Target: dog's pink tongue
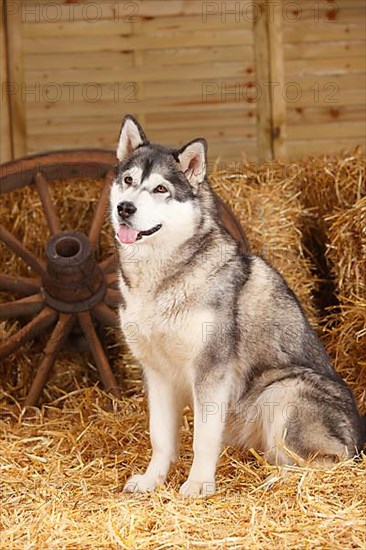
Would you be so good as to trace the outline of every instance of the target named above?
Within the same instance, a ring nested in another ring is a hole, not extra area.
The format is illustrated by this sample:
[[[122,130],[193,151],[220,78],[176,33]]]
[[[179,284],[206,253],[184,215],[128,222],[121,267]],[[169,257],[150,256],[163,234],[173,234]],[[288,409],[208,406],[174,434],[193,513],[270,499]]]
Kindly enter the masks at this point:
[[[134,243],[136,240],[138,233],[138,231],[125,225],[121,225],[119,229],[117,234],[118,238],[121,242],[122,243],[127,244]]]

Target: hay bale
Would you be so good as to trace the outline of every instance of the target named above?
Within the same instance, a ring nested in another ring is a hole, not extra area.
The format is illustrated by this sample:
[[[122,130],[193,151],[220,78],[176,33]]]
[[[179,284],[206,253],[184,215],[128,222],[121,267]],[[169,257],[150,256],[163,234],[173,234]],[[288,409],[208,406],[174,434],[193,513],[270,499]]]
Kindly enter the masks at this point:
[[[366,161],[362,148],[358,147],[352,151],[335,155],[311,156],[293,166],[297,174],[296,180],[297,190],[301,192],[300,198],[304,207],[313,209],[314,215],[319,221],[328,225],[326,218],[336,208],[343,208],[350,207],[365,194],[365,179]]]
[[[297,295],[311,321],[316,324],[317,315],[313,297],[316,284],[316,280],[311,270],[311,261],[306,257],[302,244],[301,226],[304,215],[304,210],[299,200],[298,192],[294,192],[294,177],[286,171],[286,166],[280,163],[271,163],[261,166],[256,166],[244,160],[239,171],[237,165],[224,171],[215,170],[211,177],[215,190],[232,209],[245,229],[253,252],[262,256],[270,262],[286,279],[289,285]]]
[[[366,188],[363,196],[351,205],[344,207],[339,206],[333,214],[324,218],[328,226],[327,234],[328,238],[326,255],[331,262],[333,274],[336,280],[338,297],[345,302],[352,300],[365,300],[366,292]]]
[[[366,411],[366,336],[365,332],[366,268],[366,244],[365,161],[361,149],[348,153],[309,158],[292,164],[273,162],[258,167],[245,161],[232,169],[214,172],[213,179],[216,191],[228,202],[244,226],[254,251],[268,258],[285,277],[299,298],[312,321],[319,321],[318,331],[336,368],[352,387],[361,411]],[[317,316],[315,304],[325,312],[323,317]]]
[[[355,393],[361,411],[366,412],[366,340],[365,336],[366,280],[366,188],[365,180],[366,162],[363,150],[359,147],[352,151],[337,155],[327,155],[319,157],[311,157],[298,163],[294,192],[300,191],[299,199],[307,213],[303,218],[302,229],[304,245],[309,251],[319,278],[320,288],[320,303],[325,313],[322,320],[323,330],[323,340],[337,370],[347,381]]]
[[[352,389],[355,395],[361,414],[366,414],[366,306],[366,301],[361,302],[352,302],[347,305],[342,303],[336,311],[331,313],[327,316],[326,323],[324,330],[324,343],[328,352],[332,359],[336,369]]]
[[[340,307],[332,308],[327,319],[325,342],[328,350],[335,362],[337,369],[350,385],[358,398],[361,410],[366,414],[366,196],[358,200],[350,207],[338,208],[336,212],[326,218],[326,223],[330,224],[327,233],[328,240],[326,253],[332,267],[332,271],[336,285],[336,294]]]
[[[337,286],[337,282],[333,281],[334,273],[330,256],[325,254],[330,241],[328,233],[331,223],[331,217],[337,210],[350,208],[365,195],[365,180],[366,162],[361,147],[357,148],[351,151],[335,155],[326,155],[308,158],[292,166],[297,176],[293,181],[295,193],[299,192],[299,198],[306,213],[303,217],[301,228],[303,236],[303,243],[311,258],[319,280],[319,289],[317,293],[317,304],[324,314],[328,307],[335,305],[337,301],[334,295],[334,286]]]

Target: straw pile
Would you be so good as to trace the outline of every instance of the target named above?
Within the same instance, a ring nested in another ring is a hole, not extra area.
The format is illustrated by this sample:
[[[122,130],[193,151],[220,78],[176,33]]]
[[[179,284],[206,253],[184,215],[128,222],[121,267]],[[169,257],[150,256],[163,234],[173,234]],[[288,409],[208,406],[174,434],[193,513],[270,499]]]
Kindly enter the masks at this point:
[[[127,396],[110,409],[111,399],[99,389],[99,379],[90,357],[68,352],[61,355],[55,374],[47,386],[41,411],[29,420],[15,414],[0,421],[0,492],[2,496],[0,549],[55,549],[124,548],[128,549],[191,548],[266,549],[365,548],[366,493],[365,488],[366,458],[352,460],[323,469],[292,468],[285,478],[253,452],[244,453],[230,448],[223,451],[218,468],[218,492],[211,498],[186,500],[178,495],[177,490],[186,477],[192,458],[192,415],[187,411],[184,420],[181,458],[170,474],[168,486],[151,495],[123,495],[120,490],[132,472],[141,472],[147,464],[150,454],[146,402],[134,360],[120,344],[119,336],[111,332],[107,343],[114,370]],[[336,359],[336,366],[352,385],[361,408],[365,407],[365,358],[360,344],[357,359],[354,344],[365,338],[365,309],[360,307],[364,301],[365,207],[360,176],[365,164],[358,152],[349,156],[312,159],[291,165],[272,163],[259,168],[246,162],[226,170],[214,169],[213,181],[216,191],[230,204],[245,228],[254,252],[266,256],[287,279],[313,321],[327,327],[323,335],[328,349]],[[22,189],[3,198],[0,211],[2,222],[32,250],[42,253],[48,233],[37,192],[32,189]],[[51,190],[66,228],[86,231],[101,188],[101,181],[55,182]],[[42,341],[25,347],[0,365],[3,393],[0,397],[0,406],[21,399],[26,394],[43,345]],[[315,302],[319,277],[332,277],[342,311],[320,319]],[[318,260],[307,236],[318,223],[322,226],[321,256],[328,242],[327,262],[325,272],[318,271]],[[29,275],[26,266],[2,247],[0,252],[6,273]],[[107,221],[102,232],[102,255],[106,255],[113,245]],[[17,322],[2,324],[1,340],[17,329]],[[79,350],[83,342],[71,343]],[[0,301],[10,297],[2,292]]]
[[[147,464],[149,453],[146,406],[142,397],[136,396],[120,401],[113,413],[105,411],[109,400],[98,388],[89,388],[61,397],[43,408],[43,412],[34,419],[12,424],[2,423],[2,438],[0,446],[2,510],[1,515],[1,548],[19,550],[27,548],[44,549],[164,549],[273,549],[364,548],[366,507],[364,487],[366,462],[350,461],[336,465],[330,469],[313,470],[294,467],[285,478],[276,479],[277,469],[260,462],[249,453],[244,455],[234,449],[225,449],[219,461],[217,494],[204,500],[182,498],[176,491],[187,475],[192,458],[191,445],[191,418],[187,418],[182,429],[182,457],[173,469],[167,486],[150,495],[135,495],[121,494],[121,488],[132,471],[141,471]],[[266,482],[270,474],[274,475],[274,484]]]

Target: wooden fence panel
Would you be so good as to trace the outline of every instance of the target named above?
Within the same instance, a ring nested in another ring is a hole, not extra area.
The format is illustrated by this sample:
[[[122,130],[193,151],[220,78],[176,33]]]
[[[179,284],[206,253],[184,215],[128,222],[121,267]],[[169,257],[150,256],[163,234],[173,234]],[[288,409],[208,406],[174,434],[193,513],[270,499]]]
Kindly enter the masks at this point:
[[[283,21],[285,83],[284,94],[286,98],[286,116],[288,137],[287,155],[294,156],[334,151],[359,145],[365,147],[366,127],[365,99],[366,95],[365,60],[365,37],[366,31],[365,4],[363,0],[335,1],[314,3],[306,0],[296,0],[301,17],[294,21]]]
[[[128,112],[137,115],[151,138],[164,143],[180,145],[196,136],[207,136],[211,161],[218,156],[228,162],[241,159],[243,154],[255,161],[333,150],[365,143],[365,63],[364,46],[366,22],[364,0],[344,0],[317,2],[310,0],[227,0],[223,2],[205,2],[198,0],[98,0],[79,0],[75,3],[64,0],[5,0],[8,56],[9,63],[7,73],[2,72],[2,82],[8,80],[17,92],[6,95],[10,110],[9,129],[3,121],[2,134],[10,137],[13,156],[53,149],[83,147],[115,147],[122,116]],[[9,156],[10,150],[5,151],[6,140],[2,139],[2,155]]]

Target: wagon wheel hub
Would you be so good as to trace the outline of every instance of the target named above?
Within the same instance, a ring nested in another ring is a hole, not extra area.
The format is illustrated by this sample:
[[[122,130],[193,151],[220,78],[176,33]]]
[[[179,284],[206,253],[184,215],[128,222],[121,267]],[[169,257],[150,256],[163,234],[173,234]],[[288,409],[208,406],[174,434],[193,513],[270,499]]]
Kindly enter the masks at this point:
[[[42,289],[45,300],[50,306],[58,311],[66,313],[74,313],[89,310],[104,298],[107,286],[104,275],[96,260],[96,246],[92,244],[85,234],[75,231],[58,232],[48,242],[46,247],[47,273],[42,279]]]

